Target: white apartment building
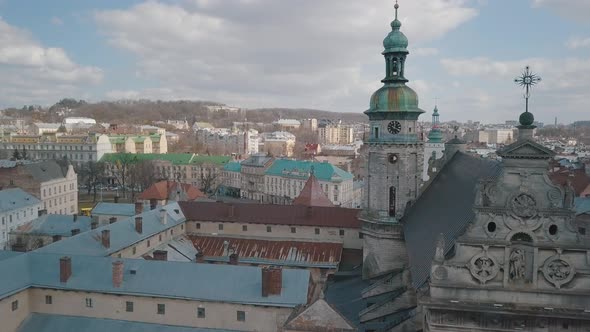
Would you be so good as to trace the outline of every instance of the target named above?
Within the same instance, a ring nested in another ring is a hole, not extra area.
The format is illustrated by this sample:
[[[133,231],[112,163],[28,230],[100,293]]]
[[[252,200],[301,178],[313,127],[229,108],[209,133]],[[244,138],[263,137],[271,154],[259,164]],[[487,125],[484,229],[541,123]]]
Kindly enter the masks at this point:
[[[48,214],[74,214],[78,212],[78,190],[77,175],[72,165],[69,165],[65,175],[59,165],[51,159],[50,161],[30,162],[23,162],[5,161],[0,168],[0,187],[5,188],[20,188],[26,192],[40,199],[42,203],[42,209],[46,210]]]
[[[8,189],[0,190],[0,250],[10,250],[9,245],[9,233],[18,227],[38,217],[38,211],[41,209],[42,205],[41,201],[35,197],[19,188]]]
[[[274,156],[289,157],[293,156],[296,140],[296,136],[288,132],[278,131],[279,132],[265,133],[261,133],[262,143],[262,147],[260,152]]]
[[[5,137],[0,143],[0,151],[4,151],[4,155],[11,155],[17,149],[22,156],[24,150],[29,160],[54,160],[66,158],[73,163],[79,165],[85,162],[100,160],[104,154],[113,152],[111,146],[108,136],[104,135],[68,135],[56,134],[54,135],[14,135],[9,137]]]
[[[302,128],[313,131],[317,131],[318,127],[318,120],[315,118],[310,118],[306,119],[301,120],[301,124]]]
[[[213,149],[220,150],[226,154],[235,153],[239,155],[250,155],[258,153],[259,149],[259,138],[258,131],[251,129],[243,131],[244,130],[232,130],[225,128],[205,128],[196,130],[196,140],[204,145]]]
[[[354,127],[351,125],[344,125],[339,123],[337,124],[331,124],[323,125],[318,127],[318,133],[320,144],[343,145],[350,144],[354,142]]]
[[[508,144],[514,142],[515,138],[515,131],[512,129],[485,129],[478,132],[478,143],[497,144]]]

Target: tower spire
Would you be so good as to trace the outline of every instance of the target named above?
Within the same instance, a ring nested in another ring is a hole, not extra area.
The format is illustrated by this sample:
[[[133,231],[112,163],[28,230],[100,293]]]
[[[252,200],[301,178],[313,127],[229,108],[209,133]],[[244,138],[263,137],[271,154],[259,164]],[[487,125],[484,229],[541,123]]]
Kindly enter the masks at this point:
[[[396,2],[394,6],[395,10],[395,20],[399,19],[398,18],[398,9],[399,7],[398,0],[396,0]]]

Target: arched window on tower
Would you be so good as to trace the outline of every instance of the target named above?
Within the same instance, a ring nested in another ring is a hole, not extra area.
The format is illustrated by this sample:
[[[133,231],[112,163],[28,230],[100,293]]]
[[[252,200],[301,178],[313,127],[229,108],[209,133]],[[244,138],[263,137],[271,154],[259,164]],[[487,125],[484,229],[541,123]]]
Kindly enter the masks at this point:
[[[389,215],[390,217],[394,217],[396,213],[396,188],[393,186],[392,185],[389,189]]]
[[[392,71],[392,76],[396,76],[398,75],[399,65],[398,60],[397,58],[393,58]]]

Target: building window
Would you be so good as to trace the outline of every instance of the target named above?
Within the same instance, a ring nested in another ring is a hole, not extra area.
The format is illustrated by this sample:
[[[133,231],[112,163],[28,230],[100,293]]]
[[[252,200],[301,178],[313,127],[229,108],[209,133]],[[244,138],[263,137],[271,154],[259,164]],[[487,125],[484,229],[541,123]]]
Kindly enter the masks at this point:
[[[170,231],[171,236],[172,235],[174,234],[174,230],[172,228]]]
[[[135,255],[136,253],[136,247],[133,247],[132,250],[132,254]]]
[[[165,304],[157,304],[157,314],[164,315],[165,313]]]
[[[150,247],[151,245],[151,244],[150,240],[147,240],[147,247]]]
[[[162,234],[159,234],[159,240],[161,243],[162,239]]]
[[[291,233],[296,233],[296,227],[291,227]]]
[[[358,238],[361,239],[363,239],[363,233],[359,232],[358,234]]]
[[[247,225],[243,225],[242,227],[242,231],[247,231],[248,230]]]
[[[86,297],[85,302],[87,308],[91,308],[93,307],[93,303],[92,298],[87,298]]]
[[[52,296],[50,295],[46,295],[45,298],[45,304],[52,304]]]
[[[315,228],[315,234],[318,235],[320,234],[320,229],[319,228]]]
[[[11,305],[12,311],[16,311],[18,308],[18,300],[16,300],[12,302]]]
[[[345,231],[341,229],[340,231],[339,229],[339,234],[340,236],[344,236],[345,235]]]
[[[237,311],[237,321],[243,321],[241,322],[245,321],[245,312],[243,311]]]
[[[196,223],[196,229],[200,229],[201,228],[201,224],[200,223]]]
[[[272,232],[272,230],[271,226],[267,226],[266,229],[267,232]]]
[[[134,303],[130,301],[127,301],[126,304],[126,312],[133,312],[134,310]]]
[[[219,230],[223,230],[224,225],[223,224],[219,224],[218,227]]]
[[[197,317],[200,318],[205,318],[205,308],[198,308],[197,311]]]

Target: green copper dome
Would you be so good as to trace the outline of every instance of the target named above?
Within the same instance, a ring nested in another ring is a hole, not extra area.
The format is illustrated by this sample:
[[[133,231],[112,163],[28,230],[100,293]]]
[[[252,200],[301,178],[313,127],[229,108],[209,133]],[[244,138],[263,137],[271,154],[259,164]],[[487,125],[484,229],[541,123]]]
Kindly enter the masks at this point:
[[[411,112],[424,113],[424,111],[418,108],[418,97],[415,91],[404,84],[396,83],[392,84],[386,84],[372,95],[370,102],[370,108],[364,113],[383,112]]]
[[[443,139],[443,135],[439,128],[435,128],[431,130],[428,135],[428,141],[434,143],[441,143]]]
[[[528,112],[525,112],[520,115],[519,120],[520,124],[524,126],[531,126],[534,122],[534,116],[532,113]]]
[[[392,52],[407,51],[408,44],[408,40],[406,36],[400,31],[401,23],[397,18],[391,23],[392,30],[386,37],[383,42],[383,45],[385,49],[385,52]]]

